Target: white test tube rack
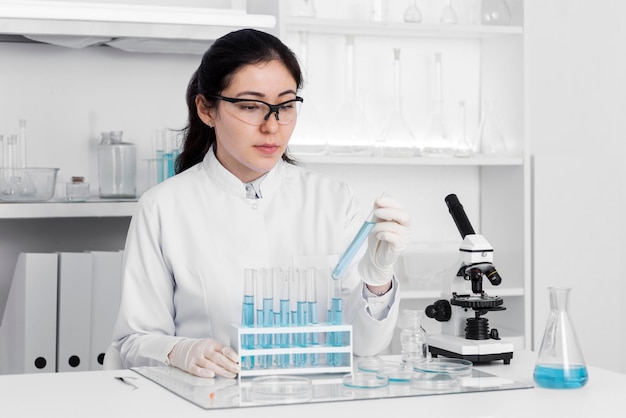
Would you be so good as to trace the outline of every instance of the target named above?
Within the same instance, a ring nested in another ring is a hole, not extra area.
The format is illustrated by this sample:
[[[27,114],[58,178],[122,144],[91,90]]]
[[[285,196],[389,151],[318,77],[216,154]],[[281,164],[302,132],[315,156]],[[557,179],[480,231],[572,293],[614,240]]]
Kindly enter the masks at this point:
[[[353,368],[353,342],[352,325],[347,324],[335,325],[321,323],[316,325],[298,326],[266,327],[246,327],[239,325],[234,325],[235,334],[233,336],[237,342],[237,348],[240,358],[252,357],[256,360],[259,356],[268,355],[276,356],[280,355],[315,354],[319,354],[320,359],[324,359],[326,354],[341,354],[341,362],[336,366],[329,365],[323,360],[316,365],[295,366],[291,361],[288,367],[278,367],[275,363],[270,367],[245,369],[240,370],[239,377],[271,375],[296,374],[350,373]],[[326,335],[333,333],[342,333],[342,346],[336,346],[325,344],[301,346],[262,348],[247,349],[242,347],[243,337],[247,335],[255,335],[256,337],[269,334],[273,336],[286,333],[291,334],[303,333],[307,334],[316,333]]]

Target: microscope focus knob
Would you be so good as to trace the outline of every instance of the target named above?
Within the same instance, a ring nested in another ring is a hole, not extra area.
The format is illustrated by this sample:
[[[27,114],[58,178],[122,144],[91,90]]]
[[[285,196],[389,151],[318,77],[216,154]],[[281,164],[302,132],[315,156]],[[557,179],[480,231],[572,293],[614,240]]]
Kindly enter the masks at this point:
[[[438,300],[432,304],[426,307],[425,312],[428,317],[436,320],[440,322],[450,321],[452,312],[450,302],[447,300]]]

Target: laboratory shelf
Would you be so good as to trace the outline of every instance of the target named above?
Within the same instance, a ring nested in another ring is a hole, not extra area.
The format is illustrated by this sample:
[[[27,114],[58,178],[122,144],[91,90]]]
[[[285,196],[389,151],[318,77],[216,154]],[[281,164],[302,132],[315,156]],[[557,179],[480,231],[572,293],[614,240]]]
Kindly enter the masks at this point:
[[[0,202],[0,219],[55,218],[107,217],[129,217],[133,215],[136,205],[136,200],[106,200],[94,199],[83,202],[68,202],[64,200],[55,200],[44,202],[22,202],[18,203],[8,202]]]
[[[468,39],[479,39],[503,36],[521,35],[524,31],[521,26],[448,25],[432,24],[421,24],[398,22],[381,22],[297,17],[289,17],[284,20],[287,31],[292,32],[305,32],[327,34],[347,35],[396,37]]]
[[[334,155],[306,155],[293,152],[293,156],[299,161],[306,163],[324,164],[385,165],[429,166],[522,166],[524,162],[522,157],[480,157],[482,156],[464,158],[458,157],[388,157],[366,156]]]

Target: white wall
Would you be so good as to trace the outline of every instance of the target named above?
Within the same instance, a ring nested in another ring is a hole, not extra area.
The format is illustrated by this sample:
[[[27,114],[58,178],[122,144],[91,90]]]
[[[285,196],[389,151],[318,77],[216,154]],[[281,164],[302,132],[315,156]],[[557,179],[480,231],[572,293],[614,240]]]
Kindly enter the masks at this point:
[[[626,12],[626,4],[620,1],[566,0],[538,1],[527,0],[525,10],[525,34],[527,103],[526,108],[528,131],[535,166],[534,175],[534,348],[539,348],[549,309],[547,285],[563,285],[572,287],[570,312],[587,364],[626,372],[624,299],[626,295],[624,261],[625,256],[623,211],[625,170],[622,160],[626,150],[623,137],[626,84],[624,54],[626,41],[623,18]]]

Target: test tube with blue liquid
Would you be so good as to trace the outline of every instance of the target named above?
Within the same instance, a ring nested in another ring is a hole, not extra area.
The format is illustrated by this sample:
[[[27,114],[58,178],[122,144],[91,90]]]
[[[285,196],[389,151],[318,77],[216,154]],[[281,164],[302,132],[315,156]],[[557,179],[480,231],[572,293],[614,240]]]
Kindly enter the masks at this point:
[[[274,318],[273,311],[273,278],[268,269],[260,269],[256,279],[257,301],[257,326],[266,327],[272,327]],[[272,348],[272,333],[260,334],[258,343],[260,348]],[[257,359],[258,366],[261,368],[272,368],[272,355],[260,355]]]
[[[372,210],[351,242],[339,259],[339,260],[332,272],[332,278],[336,280],[340,279],[344,274],[348,267],[350,266],[351,262],[374,227],[376,222],[374,211]]]
[[[307,291],[306,291],[308,314],[308,325],[318,325],[317,287],[316,274],[316,269],[311,267],[305,270],[305,276]],[[320,342],[319,339],[319,335],[316,331],[311,333],[309,333],[308,340],[309,345],[314,346],[319,346]],[[309,361],[310,365],[315,366],[319,364],[319,354],[315,353],[309,354]]]
[[[308,322],[308,306],[306,292],[307,288],[305,271],[301,270],[297,270],[297,290],[296,313],[296,325],[301,326],[306,326]],[[303,353],[298,353],[294,355],[294,365],[297,367],[302,367],[306,365],[307,361],[307,354]],[[307,347],[307,333],[295,333],[295,345],[299,347]]]
[[[342,314],[342,279],[332,279],[330,282],[329,297],[327,319],[327,323],[330,325],[341,325],[343,321]],[[342,347],[342,332],[329,332],[327,335],[327,344],[334,347]],[[342,363],[342,353],[326,353],[326,364],[332,366],[340,366]]]
[[[275,295],[274,302],[274,311],[275,325],[282,327],[288,327],[290,323],[289,279],[289,277],[281,268],[274,268],[274,291]],[[290,348],[290,337],[289,333],[280,333],[275,336],[275,346],[282,348]],[[288,368],[290,364],[290,358],[289,354],[280,354],[275,357],[276,365],[280,368]]]
[[[247,268],[248,269],[244,269],[244,280],[242,318],[242,326],[247,327],[254,327],[255,322],[254,317],[255,281],[255,270]],[[254,334],[243,334],[241,344],[244,349],[255,349],[255,338]],[[241,359],[241,368],[245,370],[250,370],[254,368],[254,356],[243,356]]]

